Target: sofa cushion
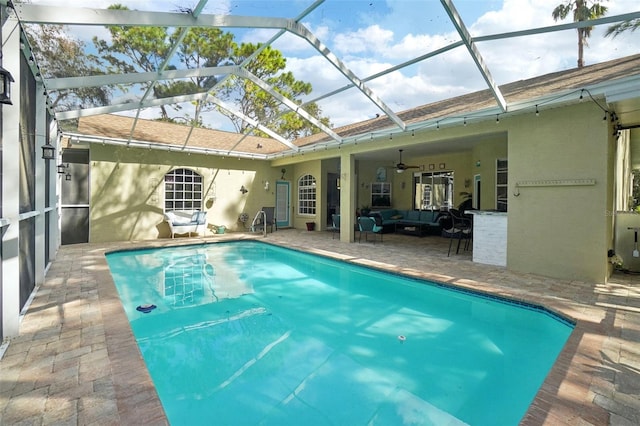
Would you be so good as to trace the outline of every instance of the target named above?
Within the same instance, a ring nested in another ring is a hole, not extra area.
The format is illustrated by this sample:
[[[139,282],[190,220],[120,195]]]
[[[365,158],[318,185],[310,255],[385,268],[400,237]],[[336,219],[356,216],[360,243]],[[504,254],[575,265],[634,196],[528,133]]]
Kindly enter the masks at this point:
[[[194,223],[193,217],[200,212],[196,212],[181,210],[174,211],[169,211],[165,212],[165,217],[167,221],[176,226],[189,225]]]
[[[398,210],[394,209],[382,209],[384,210],[379,210],[375,212],[375,213],[379,214],[383,221],[384,222],[385,221],[392,220],[392,217],[397,215],[399,214]]]
[[[439,214],[439,211],[424,210],[426,211],[421,211],[420,216],[420,221],[427,224],[434,224],[436,223],[436,219]]]
[[[404,215],[403,220],[409,221],[412,222],[419,222],[420,220],[420,211],[414,210],[410,210],[406,212],[406,215]]]

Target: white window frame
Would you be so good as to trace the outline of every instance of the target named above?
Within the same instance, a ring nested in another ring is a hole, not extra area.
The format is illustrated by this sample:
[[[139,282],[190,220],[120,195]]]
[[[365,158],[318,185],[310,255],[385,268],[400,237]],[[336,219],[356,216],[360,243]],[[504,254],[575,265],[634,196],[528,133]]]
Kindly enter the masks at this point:
[[[315,216],[316,212],[316,178],[312,175],[308,174],[298,178],[298,214],[304,216]]]
[[[496,161],[496,188],[495,190],[496,210],[501,211],[508,212],[508,158],[497,158]],[[504,176],[504,180],[500,178]]]
[[[183,210],[201,210],[203,202],[203,177],[198,173],[192,170],[184,168],[175,169],[164,175],[164,207],[165,211]]]

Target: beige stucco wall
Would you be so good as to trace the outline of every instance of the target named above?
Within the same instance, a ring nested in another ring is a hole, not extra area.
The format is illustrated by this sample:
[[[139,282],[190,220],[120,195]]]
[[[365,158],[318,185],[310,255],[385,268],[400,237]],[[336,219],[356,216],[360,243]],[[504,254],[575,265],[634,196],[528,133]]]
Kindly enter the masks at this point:
[[[326,174],[323,174],[322,167],[322,162],[319,160],[311,160],[295,164],[292,168],[292,186],[291,201],[292,221],[293,227],[301,229],[306,229],[306,222],[314,222],[316,225],[316,230],[322,229],[320,224],[324,223],[324,215],[320,203],[326,181]],[[308,174],[315,177],[316,181],[316,215],[302,215],[298,213],[298,180],[303,176]]]
[[[90,192],[91,200],[90,223],[90,242],[155,239],[168,237],[168,225],[163,221],[164,203],[164,174],[176,168],[189,168],[203,176],[203,185],[206,196],[204,208],[207,212],[208,224],[224,225],[231,230],[242,230],[244,225],[238,220],[241,213],[248,213],[250,218],[247,228],[256,213],[262,206],[275,206],[275,183],[281,176],[280,167],[272,168],[268,162],[162,151],[93,144],[90,148]],[[249,192],[243,195],[239,189],[243,184]],[[263,188],[266,180],[271,183],[268,191]],[[292,175],[287,172],[286,179]],[[206,234],[211,235],[211,229]]]
[[[471,161],[469,165],[468,174],[467,178],[470,178],[472,187],[474,175],[480,175],[482,188],[480,210],[495,210],[497,206],[496,203],[496,163],[497,159],[508,159],[508,150],[507,135],[506,132],[500,135],[494,135],[488,140],[484,141],[473,148],[471,155]],[[507,127],[508,122],[502,123]]]
[[[609,136],[610,130],[608,123],[602,120],[603,113],[594,103],[590,102],[546,112],[538,117],[527,114],[509,119],[508,153],[509,157],[509,182],[508,245],[507,268],[524,272],[533,272],[555,277],[597,282],[606,280],[608,273],[607,251],[611,240],[611,215],[606,215],[611,207],[612,144]],[[544,186],[519,188],[519,196],[514,196],[516,183],[521,181],[562,180],[568,179],[595,179],[595,185],[579,186]]]
[[[607,215],[613,208],[613,181],[615,143],[609,123],[602,120],[602,112],[592,101],[547,111],[537,117],[531,113],[502,118],[499,126],[486,122],[421,133],[394,136],[393,140],[346,146],[332,152],[315,152],[272,161],[240,160],[201,155],[96,145],[91,145],[91,242],[103,241],[162,238],[168,236],[168,230],[162,219],[164,201],[162,184],[165,173],[177,167],[189,168],[203,175],[205,189],[214,184],[216,198],[212,204],[206,204],[209,224],[224,225],[231,230],[244,229],[237,219],[243,211],[253,217],[260,207],[275,205],[275,183],[281,176],[281,169],[286,168],[285,179],[291,183],[291,225],[304,230],[306,222],[314,221],[318,231],[324,230],[327,219],[326,205],[327,173],[338,173],[338,164],[342,164],[341,177],[347,179],[344,165],[349,165],[353,156],[368,150],[398,144],[405,147],[405,163],[420,166],[434,164],[437,171],[443,162],[446,170],[455,171],[454,189],[456,206],[461,200],[459,192],[473,190],[464,183],[479,174],[482,180],[482,209],[495,209],[495,160],[500,157],[509,159],[509,211],[507,267],[519,271],[594,282],[606,280],[610,270],[606,254],[613,245],[613,215]],[[377,167],[388,167],[387,180],[392,183],[392,205],[403,210],[412,206],[412,170],[399,175],[392,170],[395,158],[379,162],[355,161],[348,173],[352,173],[354,185],[341,199],[341,214],[353,215],[356,208],[370,203],[370,183],[375,181]],[[317,211],[315,215],[298,215],[297,182],[303,174],[313,174],[317,183]],[[455,141],[462,138],[473,142],[465,148],[422,157],[410,155],[412,145]],[[516,181],[593,179],[596,184],[583,186],[544,186],[519,188],[520,196],[514,196]],[[242,184],[250,190],[243,196],[239,189]],[[264,191],[265,180],[270,181],[270,190]]]

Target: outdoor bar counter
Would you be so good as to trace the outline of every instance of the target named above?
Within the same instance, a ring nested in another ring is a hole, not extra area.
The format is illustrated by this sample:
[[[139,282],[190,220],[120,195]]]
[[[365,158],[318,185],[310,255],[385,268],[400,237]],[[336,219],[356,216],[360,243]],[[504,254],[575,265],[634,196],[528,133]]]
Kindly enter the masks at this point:
[[[473,261],[479,263],[502,266],[506,266],[507,260],[507,212],[476,210],[472,210],[464,212],[468,214],[473,214]]]

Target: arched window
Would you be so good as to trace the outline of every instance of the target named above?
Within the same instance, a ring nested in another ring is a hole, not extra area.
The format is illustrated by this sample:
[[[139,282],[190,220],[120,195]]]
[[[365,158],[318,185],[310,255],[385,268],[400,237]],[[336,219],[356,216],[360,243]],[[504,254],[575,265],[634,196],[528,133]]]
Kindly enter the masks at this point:
[[[316,179],[311,175],[303,175],[298,181],[298,214],[305,215],[316,215]]]
[[[202,195],[203,180],[201,175],[189,169],[176,169],[166,174],[164,179],[165,185],[165,211],[176,210],[201,210],[203,194]]]

